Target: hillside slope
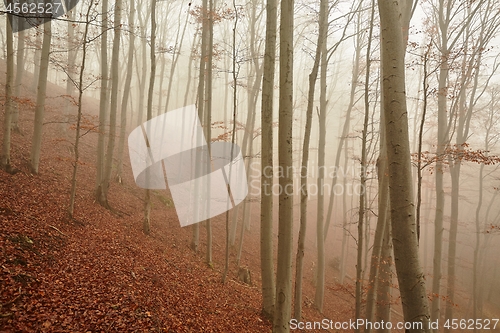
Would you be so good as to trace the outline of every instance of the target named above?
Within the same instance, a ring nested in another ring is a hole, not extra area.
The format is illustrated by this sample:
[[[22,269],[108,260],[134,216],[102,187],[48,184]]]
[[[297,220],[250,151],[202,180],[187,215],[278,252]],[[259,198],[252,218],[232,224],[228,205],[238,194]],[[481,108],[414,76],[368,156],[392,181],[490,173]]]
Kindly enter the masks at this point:
[[[205,234],[201,227],[200,254],[189,249],[191,228],[180,228],[168,191],[153,193],[152,234],[146,237],[142,232],[143,191],[135,186],[127,156],[123,186],[112,182],[109,192],[110,205],[119,213],[112,213],[95,203],[93,196],[97,134],[92,132],[82,137],[75,212],[75,220],[68,220],[66,213],[68,207],[72,156],[70,148],[74,131],[67,125],[61,126],[65,90],[49,83],[39,175],[32,175],[28,169],[34,113],[34,93],[29,91],[31,75],[26,73],[20,117],[20,134],[14,132],[12,140],[12,164],[19,171],[12,176],[0,170],[0,332],[267,332],[271,331],[271,323],[260,316],[260,301],[259,237],[257,224],[246,234],[241,263],[252,270],[253,285],[242,284],[236,277],[235,250],[232,250],[230,275],[227,284],[221,283],[225,246],[225,224],[223,215],[214,219],[213,267],[204,264]],[[352,291],[327,283],[329,297],[325,301],[326,315],[347,321],[352,314]],[[304,315],[311,320],[321,320],[322,316],[314,310],[310,301],[313,297],[312,271],[306,268]],[[5,64],[0,62],[1,116],[3,120]],[[85,99],[84,108],[88,120],[97,113],[95,100]],[[312,260],[314,251],[308,251],[305,260]]]

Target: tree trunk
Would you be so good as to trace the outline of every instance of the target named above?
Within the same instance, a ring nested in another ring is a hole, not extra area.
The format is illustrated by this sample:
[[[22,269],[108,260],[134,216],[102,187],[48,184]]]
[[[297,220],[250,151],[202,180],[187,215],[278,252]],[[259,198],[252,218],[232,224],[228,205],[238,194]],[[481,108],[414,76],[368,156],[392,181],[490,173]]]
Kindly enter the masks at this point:
[[[151,37],[150,52],[151,66],[149,86],[148,92],[147,107],[147,122],[152,118],[152,107],[154,87],[156,70],[156,49],[155,45],[156,41],[156,1],[151,2]],[[143,231],[145,234],[149,234],[151,229],[150,216],[151,206],[150,195],[150,191],[147,187],[145,197],[145,204],[143,224]],[[149,184],[149,174],[150,173],[146,172],[146,184]]]
[[[68,15],[67,30],[67,42],[66,44],[68,49],[67,62],[68,60],[67,71],[68,75],[77,74],[77,72],[75,69],[75,65],[77,50],[78,49],[75,44],[74,28],[73,24],[74,16],[74,11],[70,11],[66,14]],[[71,96],[73,92],[74,86],[74,81],[68,79],[66,82],[66,96],[64,108],[64,119],[60,127],[64,134],[66,132],[68,127],[70,116],[70,112],[72,104]]]
[[[78,106],[76,128],[75,140],[74,145],[74,156],[72,178],[71,182],[70,199],[68,211],[69,217],[72,219],[74,216],[74,208],[76,192],[76,179],[79,160],[79,145],[81,125],[82,107],[82,99],[84,90],[83,87],[83,82],[87,51],[87,40],[88,32],[90,21],[90,13],[92,6],[93,2],[90,2],[87,10],[86,17],[86,21],[85,28],[82,41],[83,41],[82,50],[82,61],[79,75],[78,92]]]
[[[34,130],[30,161],[30,168],[32,173],[38,174],[39,170],[39,163],[41,150],[41,146],[45,105],[47,81],[50,55],[51,34],[51,20],[48,20],[44,25],[44,32],[40,63],[40,71],[38,79],[37,98],[35,111]]]
[[[100,51],[101,81],[99,107],[98,147],[97,145],[97,166],[96,189],[95,194],[97,202],[104,204],[101,200],[102,192],[103,192],[102,183],[104,177],[105,159],[104,153],[105,149],[106,127],[108,111],[108,94],[107,90],[108,86],[108,54],[107,49],[108,11],[108,0],[102,0],[102,10],[103,16],[101,30],[101,49]]]
[[[316,287],[314,304],[318,311],[323,312],[324,289],[325,259],[324,245],[325,241],[323,224],[324,220],[324,197],[325,161],[326,126],[326,108],[327,104],[326,97],[327,54],[326,47],[326,40],[322,45],[321,56],[320,85],[320,101],[318,122],[319,124],[318,159],[318,169],[317,190],[318,190],[316,239],[317,244],[317,264]]]
[[[135,35],[134,33],[129,33],[129,40],[128,55],[126,75],[121,105],[121,111],[120,132],[118,148],[118,156],[116,181],[121,184],[123,183],[122,175],[123,171],[123,153],[125,144],[125,140],[127,123],[127,106],[129,98],[131,82],[132,78]],[[129,2],[130,6],[130,10],[128,20],[128,25],[129,27],[133,26],[135,17],[135,10],[134,1],[136,0],[132,0]]]
[[[22,77],[24,73],[24,62],[25,40],[25,30],[18,31],[18,40],[16,58],[16,72],[14,94],[17,98],[20,98],[20,90],[22,83]],[[16,106],[13,110],[11,126],[14,132],[19,133],[20,131],[18,124],[19,113],[21,106],[19,101]],[[21,25],[21,20],[25,20],[21,17],[18,17],[19,23]]]
[[[211,132],[212,110],[212,77],[213,55],[211,51],[213,48],[213,27],[215,0],[209,0],[207,17],[208,33],[207,55],[208,53],[206,68],[207,70],[205,98],[206,102],[205,115],[205,136],[209,146],[208,151],[209,156],[211,156],[211,150],[210,146],[211,142]],[[206,261],[207,265],[212,266],[212,235],[211,220],[209,217],[206,221],[207,244],[206,255]],[[210,195],[210,182],[208,182],[207,195]],[[209,168],[210,164],[206,166]],[[211,170],[207,170],[208,173]]]
[[[392,234],[395,257],[396,268],[403,308],[405,322],[422,323],[420,328],[413,327],[409,332],[429,332],[429,313],[424,276],[419,260],[415,221],[415,208],[413,202],[412,178],[405,87],[405,42],[403,37],[402,28],[406,22],[400,20],[405,8],[401,10],[397,2],[388,2],[384,0],[378,0],[381,25],[381,61],[383,69],[384,121],[386,128],[387,153],[389,168],[390,205],[391,209]],[[405,5],[411,7],[412,1]]]
[[[35,47],[36,45],[34,52],[34,62],[33,79],[31,87],[31,91],[36,92],[37,87],[39,78],[40,70],[41,50],[42,38],[42,34],[36,34],[35,39]]]
[[[273,197],[272,193],[273,183],[273,129],[272,125],[273,119],[273,98],[275,67],[276,45],[277,13],[277,0],[267,0],[266,9],[266,37],[263,70],[263,75],[261,109],[261,126],[262,130],[261,139],[261,210],[260,237],[261,272],[262,282],[262,293],[263,297],[262,308],[262,313],[269,319],[273,317],[275,302],[275,289],[273,247]]]
[[[362,142],[360,168],[361,168],[360,181],[360,187],[361,191],[359,199],[359,206],[357,255],[356,276],[356,299],[355,318],[357,319],[362,318],[361,309],[361,305],[363,297],[362,293],[363,283],[363,269],[362,265],[363,253],[363,247],[364,241],[368,242],[370,240],[364,239],[364,227],[363,223],[365,218],[366,189],[367,177],[366,169],[367,167],[367,148],[368,128],[370,107],[369,98],[369,89],[370,67],[371,63],[370,59],[371,43],[373,31],[374,13],[374,0],[372,0],[372,6],[370,24],[368,36],[367,52],[366,57],[365,90],[364,93],[364,104],[365,110],[362,135]],[[358,39],[360,34],[359,21],[358,23]],[[357,44],[362,43],[359,39]]]
[[[12,92],[12,88],[14,77],[14,59],[13,36],[11,20],[15,19],[10,15],[8,15],[6,20],[6,37],[7,59],[6,64],[7,70],[5,88],[5,106],[4,127],[2,151],[1,162],[1,168],[7,172],[12,173],[12,170],[10,154],[11,146],[11,123],[14,106],[13,107]]]
[[[384,233],[379,266],[378,283],[376,302],[377,305],[376,310],[375,321],[380,322],[389,322],[391,318],[391,291],[393,278],[392,273],[392,251],[391,228],[391,222],[386,214]],[[389,333],[391,330],[386,327],[383,329],[379,330],[379,333]],[[389,203],[386,203],[386,212],[389,207]]]
[[[121,33],[121,22],[122,0],[116,0],[115,4],[114,25],[114,36],[112,52],[111,75],[111,85],[109,130],[109,137],[107,146],[104,173],[102,179],[100,202],[104,207],[109,207],[107,195],[110,184],[111,174],[113,163],[113,155],[116,138],[116,119],[118,104],[119,75],[118,71]]]
[[[172,60],[170,70],[169,79],[166,96],[167,96],[165,107],[165,112],[167,112],[169,108],[170,103],[170,97],[172,85],[174,81],[174,75],[177,63],[182,50],[182,47],[186,30],[187,24],[189,20],[189,15],[186,15],[186,19],[183,27],[181,36],[179,42],[180,19],[179,22],[178,31],[176,36],[175,47],[174,51],[172,55]],[[190,7],[191,5],[191,1],[188,5]],[[178,49],[176,48],[178,44]],[[187,87],[187,92],[189,89]]]
[[[279,185],[281,189],[279,197],[278,256],[276,286],[276,300],[273,327],[273,332],[277,333],[290,332],[289,324],[291,312],[292,286],[293,213],[293,174],[289,171],[293,164],[292,136],[293,120],[293,38],[294,0],[282,0],[281,5],[280,46],[280,74],[279,117],[278,156],[280,170],[287,170],[279,179]]]
[[[294,306],[294,318],[301,321],[302,299],[302,288],[303,266],[307,219],[307,207],[308,195],[307,186],[308,174],[307,170],[308,166],[310,138],[311,134],[315,89],[319,69],[321,52],[323,48],[323,44],[326,43],[328,0],[321,0],[320,5],[320,9],[318,23],[318,36],[313,66],[309,78],[309,85],[306,114],[306,120],[302,151],[301,176],[300,207],[300,225],[296,261],[295,291]]]
[[[198,86],[197,97],[198,117],[204,128],[206,134],[206,126],[211,126],[206,124],[204,114],[205,116],[205,75],[207,63],[206,59],[207,57],[207,50],[208,16],[208,4],[207,0],[202,0],[202,25],[201,48]],[[195,253],[198,251],[199,243],[199,233],[200,223],[198,223],[193,225],[192,229],[193,231],[192,236],[191,247]],[[210,189],[199,189],[197,183],[195,187],[195,192],[205,191]],[[200,163],[196,163],[196,168],[201,168]],[[199,157],[197,154],[197,160]]]

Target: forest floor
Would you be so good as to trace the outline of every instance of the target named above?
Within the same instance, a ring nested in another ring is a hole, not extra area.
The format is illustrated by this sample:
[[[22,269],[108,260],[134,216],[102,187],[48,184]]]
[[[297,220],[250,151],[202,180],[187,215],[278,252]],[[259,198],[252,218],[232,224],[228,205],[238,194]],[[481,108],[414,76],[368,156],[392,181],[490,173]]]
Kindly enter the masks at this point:
[[[12,163],[18,172],[12,175],[0,170],[0,332],[271,332],[271,323],[260,314],[261,290],[258,222],[254,221],[250,230],[245,233],[241,264],[248,267],[252,274],[252,285],[245,284],[237,279],[236,248],[231,248],[230,270],[226,284],[222,283],[225,247],[225,215],[213,218],[213,265],[205,264],[205,229],[200,227],[200,246],[198,254],[190,249],[191,228],[181,228],[168,191],[154,191],[151,235],[143,234],[142,227],[144,191],[135,186],[127,153],[125,157],[124,185],[113,182],[109,190],[109,203],[116,212],[106,210],[94,201],[94,194],[97,132],[93,131],[82,137],[78,169],[75,217],[72,221],[67,216],[73,155],[70,148],[76,131],[61,123],[64,103],[64,89],[49,83],[39,174],[33,175],[29,170],[29,164],[34,115],[35,95],[30,89],[32,76],[26,72],[20,114],[20,133],[12,133]],[[304,320],[317,321],[327,318],[337,321],[348,321],[353,318],[354,307],[353,284],[336,284],[334,267],[328,266],[324,311],[321,315],[313,306],[314,295],[312,262],[315,255],[313,246],[309,242],[306,251],[303,308]],[[96,121],[98,102],[86,97],[84,108],[88,125]],[[0,90],[4,92],[5,64],[0,62]],[[5,99],[3,92],[0,97],[1,109],[0,118],[4,118],[3,106]]]

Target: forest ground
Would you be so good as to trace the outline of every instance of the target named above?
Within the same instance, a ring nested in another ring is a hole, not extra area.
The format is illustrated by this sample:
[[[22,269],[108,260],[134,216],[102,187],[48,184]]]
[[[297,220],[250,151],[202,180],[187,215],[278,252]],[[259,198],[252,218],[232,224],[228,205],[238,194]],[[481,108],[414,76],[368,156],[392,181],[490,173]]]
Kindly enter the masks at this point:
[[[70,128],[64,133],[61,124],[64,101],[64,89],[49,83],[39,175],[34,175],[28,170],[36,95],[30,90],[32,75],[25,72],[19,123],[21,133],[12,133],[12,165],[19,171],[12,176],[0,170],[0,332],[271,332],[271,323],[260,315],[261,293],[258,215],[258,205],[254,204],[253,219],[251,230],[245,233],[241,264],[250,268],[253,282],[251,287],[237,280],[236,249],[231,249],[230,271],[226,284],[221,283],[224,266],[225,238],[225,214],[213,219],[213,266],[205,264],[205,228],[200,228],[200,250],[195,254],[189,247],[192,229],[180,227],[168,191],[155,191],[153,196],[152,231],[148,237],[142,233],[143,202],[144,191],[136,187],[132,175],[126,147],[123,185],[113,182],[109,190],[109,203],[119,214],[106,210],[94,201],[94,195],[97,132],[93,131],[84,136],[81,140],[75,212],[75,220],[69,220],[66,213],[69,201],[72,155],[69,148],[76,132]],[[353,318],[354,294],[352,284],[336,284],[334,267],[327,266],[324,314],[317,313],[312,303],[314,296],[312,261],[316,258],[314,248],[309,241],[306,247],[303,308],[304,320],[317,321],[327,318],[337,321],[348,321]],[[84,98],[84,111],[86,118],[95,121],[99,105],[96,100]],[[5,64],[0,63],[0,90],[4,92]],[[5,96],[0,95],[1,111],[0,116],[3,121]]]

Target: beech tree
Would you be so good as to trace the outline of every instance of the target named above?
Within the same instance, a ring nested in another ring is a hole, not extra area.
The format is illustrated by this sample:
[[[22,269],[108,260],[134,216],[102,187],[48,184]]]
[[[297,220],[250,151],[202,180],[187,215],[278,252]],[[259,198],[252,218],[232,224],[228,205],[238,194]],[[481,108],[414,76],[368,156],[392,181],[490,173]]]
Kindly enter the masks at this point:
[[[410,332],[430,332],[429,323],[430,316],[427,299],[424,276],[419,260],[414,207],[408,127],[405,86],[405,42],[402,30],[408,27],[412,9],[413,1],[399,2],[388,2],[384,0],[379,0],[378,4],[381,24],[381,60],[383,71],[383,88],[384,100],[383,109],[386,132],[386,147],[388,156],[390,209],[393,242],[396,268],[403,308],[405,322],[418,322],[422,324],[419,329],[414,324]]]
[[[11,173],[12,170],[10,154],[11,146],[11,123],[14,106],[13,104],[12,95],[13,90],[12,88],[14,77],[14,60],[13,37],[13,33],[11,24],[12,16],[9,14],[6,20],[6,29],[7,67],[5,90],[5,104],[4,129],[1,162],[0,167],[7,172]]]
[[[101,36],[100,61],[101,83],[99,101],[99,117],[98,134],[97,157],[97,164],[96,168],[97,173],[95,191],[96,200],[101,204],[107,206],[107,202],[102,200],[106,199],[103,195],[106,190],[103,187],[103,181],[105,170],[105,154],[106,121],[108,112],[108,94],[107,90],[108,82],[108,44],[107,40],[108,26],[108,0],[102,0],[101,9],[102,7]]]
[[[152,108],[154,85],[155,81],[156,65],[156,9],[156,1],[151,2],[151,33],[150,52],[151,66],[149,86],[148,92],[147,107],[147,120],[152,119]],[[148,187],[145,191],[144,209],[143,230],[144,234],[149,234],[151,229],[150,222],[151,201],[150,194],[151,191]],[[150,181],[148,169],[146,171],[146,184],[149,184]]]
[[[125,79],[121,104],[120,123],[120,131],[117,156],[118,154],[117,171],[115,179],[118,183],[122,184],[123,162],[123,154],[125,143],[127,120],[127,106],[130,94],[130,89],[132,80],[134,51],[135,35],[132,30],[134,26],[135,10],[134,0],[130,0],[129,3],[129,14],[128,18],[129,40],[127,60],[126,78]]]
[[[88,39],[89,26],[91,22],[90,13],[93,6],[93,2],[90,2],[88,6],[87,12],[85,17],[86,21],[82,41],[82,54],[81,65],[79,73],[79,79],[77,84],[78,96],[78,104],[74,150],[74,159],[72,163],[73,168],[72,173],[70,196],[68,211],[69,218],[73,220],[74,214],[74,210],[76,191],[76,180],[79,161],[79,145],[81,128],[83,95],[85,89],[83,80],[84,78],[85,68],[87,57]],[[73,80],[69,80],[67,81],[74,82]]]
[[[37,95],[35,112],[34,129],[30,159],[30,168],[32,173],[38,174],[41,150],[41,146],[45,106],[47,83],[47,78],[49,66],[50,54],[50,49],[52,33],[51,28],[52,21],[49,19],[44,23],[43,40],[40,62],[40,69],[38,79]]]
[[[313,66],[309,75],[309,85],[307,101],[306,118],[302,150],[300,200],[300,225],[296,261],[295,290],[294,307],[294,318],[301,321],[302,301],[303,258],[304,258],[307,219],[307,203],[308,199],[307,184],[308,177],[307,172],[307,168],[309,160],[309,147],[311,134],[314,99],[316,83],[320,65],[320,57],[326,43],[328,24],[328,0],[321,0],[318,23],[318,36]]]
[[[278,158],[280,170],[284,170],[279,178],[279,185],[281,189],[279,197],[278,252],[276,286],[276,299],[273,326],[273,333],[290,332],[289,324],[291,312],[292,284],[292,257],[293,225],[293,175],[290,170],[293,162],[292,155],[293,99],[293,46],[294,0],[282,0],[281,5],[280,39],[279,78],[280,85],[279,98]]]
[[[273,257],[273,194],[269,189],[273,189],[273,129],[272,125],[273,119],[273,99],[276,46],[277,14],[277,0],[267,0],[266,7],[266,37],[263,67],[262,100],[261,103],[261,126],[262,130],[261,139],[261,207],[260,242],[262,289],[263,300],[262,305],[262,312],[267,318],[272,318],[274,312],[275,298],[274,262]]]

